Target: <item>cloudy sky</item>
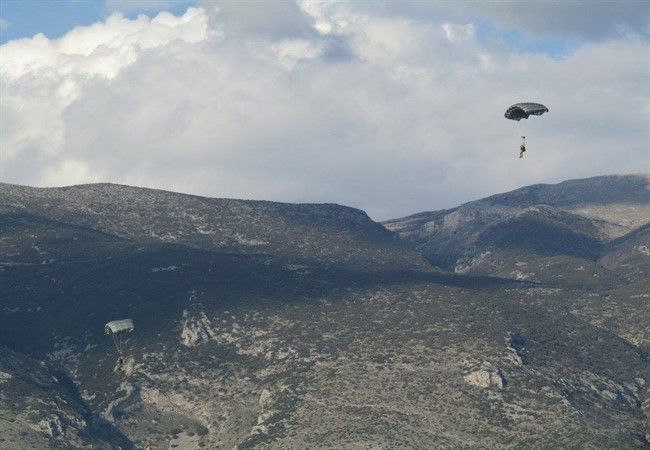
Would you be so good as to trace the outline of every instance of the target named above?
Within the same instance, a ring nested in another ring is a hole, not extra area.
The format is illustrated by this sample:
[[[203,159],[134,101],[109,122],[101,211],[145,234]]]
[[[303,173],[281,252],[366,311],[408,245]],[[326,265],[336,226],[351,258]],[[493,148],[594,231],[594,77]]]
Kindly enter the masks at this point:
[[[440,209],[526,185],[608,174],[650,172],[650,7],[648,1],[405,1],[395,2],[271,1],[57,1],[1,0],[0,13],[0,182],[46,187],[105,181],[209,196],[295,202],[331,202],[362,208],[377,221],[424,211]],[[551,112],[519,123],[502,117],[508,105],[523,101],[543,102]],[[521,134],[527,136],[528,151],[522,160],[517,157]]]

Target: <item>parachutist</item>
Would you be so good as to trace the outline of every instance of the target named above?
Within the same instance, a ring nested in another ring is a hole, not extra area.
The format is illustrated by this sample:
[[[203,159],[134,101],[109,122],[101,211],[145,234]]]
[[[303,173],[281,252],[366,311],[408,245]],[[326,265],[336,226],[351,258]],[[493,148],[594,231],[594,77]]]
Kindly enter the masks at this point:
[[[505,111],[505,118],[510,120],[519,121],[522,119],[527,119],[532,115],[540,116],[549,111],[547,107],[538,103],[527,102],[523,103],[518,103],[511,106]],[[523,158],[524,152],[526,151],[525,140],[525,136],[521,136],[522,140],[520,147],[520,153],[519,158]]]
[[[117,361],[116,365],[114,369],[114,372],[117,372],[122,370],[122,365],[123,367],[124,360],[122,356],[120,356]]]

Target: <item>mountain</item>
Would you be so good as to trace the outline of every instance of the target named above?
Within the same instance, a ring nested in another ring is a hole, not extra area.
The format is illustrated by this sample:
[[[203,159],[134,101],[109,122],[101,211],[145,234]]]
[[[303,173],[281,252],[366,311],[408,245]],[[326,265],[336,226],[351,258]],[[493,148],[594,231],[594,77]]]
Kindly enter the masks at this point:
[[[554,185],[534,185],[467,203],[453,209],[422,213],[385,222],[385,226],[422,253],[434,266],[457,273],[499,277],[536,283],[553,288],[577,289],[591,294],[570,296],[562,301],[571,305],[573,313],[599,327],[603,327],[646,349],[650,349],[650,331],[646,325],[650,312],[646,293],[650,291],[648,272],[650,265],[648,226],[650,221],[650,174],[606,176],[567,181]]]
[[[475,245],[475,253],[460,256],[475,259],[482,253],[493,252],[466,270],[444,272],[427,261],[445,269],[458,266],[454,245],[437,235],[422,257],[415,221],[409,218],[412,234],[392,233],[358,210],[336,205],[302,205],[204,198],[162,191],[107,184],[42,189],[0,184],[0,433],[0,448],[475,448],[645,448],[649,447],[650,384],[647,275],[635,265],[644,263],[647,229],[641,226],[637,191],[632,188],[606,205],[585,194],[567,204],[469,204],[437,215],[443,222],[439,229],[460,245]],[[114,372],[117,353],[103,326],[108,320],[133,318],[136,330],[126,336],[123,370]],[[579,211],[608,209],[609,204],[619,209],[605,220],[592,218]],[[517,268],[526,276],[518,276],[501,264],[514,254],[525,258]],[[544,243],[531,238],[531,226]]]
[[[533,275],[517,268],[532,263],[529,259],[552,258],[556,260],[580,259],[578,266],[587,264],[598,271],[591,263],[600,257],[606,243],[623,236],[650,222],[650,174],[596,177],[582,180],[573,180],[553,185],[534,185],[467,203],[451,210],[434,211],[388,221],[384,225],[416,248],[433,264],[442,268],[462,273],[484,273],[529,280]],[[550,275],[542,267],[533,276],[544,278]]]
[[[207,198],[118,185],[98,184],[49,189],[32,188],[12,185],[3,185],[0,212],[16,215],[26,214],[131,241],[173,244],[223,253],[277,255],[301,264],[316,260],[319,264],[363,268],[391,265],[402,268],[424,268],[427,264],[417,257],[409,247],[392,239],[392,235],[381,225],[372,221],[361,210],[335,205],[285,204],[270,202]]]

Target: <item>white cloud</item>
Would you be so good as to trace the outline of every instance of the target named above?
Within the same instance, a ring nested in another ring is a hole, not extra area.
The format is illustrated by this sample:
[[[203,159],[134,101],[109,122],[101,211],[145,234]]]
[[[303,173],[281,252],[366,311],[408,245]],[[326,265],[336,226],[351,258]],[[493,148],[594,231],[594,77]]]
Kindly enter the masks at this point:
[[[312,202],[335,202],[363,208],[377,220],[444,207],[524,185],[607,173],[648,171],[648,71],[647,38],[634,35],[596,41],[559,60],[541,54],[519,53],[502,40],[481,39],[480,22],[463,21],[449,15],[426,21],[388,13],[376,14],[355,3],[307,2],[254,11],[224,3],[217,10],[191,9],[180,18],[168,14],[132,20],[116,15],[89,27],[78,27],[57,41],[40,36],[11,42],[1,48],[2,181],[33,185],[62,185],[99,180],[176,190],[212,196]],[[506,107],[518,101],[539,101],[549,105],[550,113],[518,123],[502,118]],[[527,134],[529,151],[523,161],[518,158],[519,135]]]
[[[2,74],[12,81],[27,74],[37,74],[40,70],[59,77],[77,74],[88,76],[97,75],[112,78],[124,67],[134,62],[136,58],[133,52],[164,46],[174,40],[181,40],[191,43],[200,42],[207,37],[206,19],[199,9],[191,8],[182,16],[176,17],[163,11],[152,19],[142,15],[133,21],[116,12],[104,21],[86,27],[77,27],[58,39],[51,40],[39,33],[35,37],[11,41],[2,46],[3,52],[1,66]],[[132,54],[125,58],[124,54]]]
[[[276,54],[281,65],[287,69],[292,69],[296,64],[302,60],[308,60],[313,59],[319,56],[323,53],[323,43],[315,43],[311,41],[303,39],[289,39],[272,45],[272,48]]]
[[[54,157],[62,153],[66,146],[66,134],[75,132],[74,125],[68,123],[65,116],[70,106],[82,96],[87,85],[98,79],[109,80],[113,79],[128,66],[136,62],[141,52],[163,47],[177,40],[190,43],[197,43],[207,38],[208,34],[205,17],[196,9],[189,9],[181,18],[163,12],[153,19],[142,16],[130,21],[119,14],[112,15],[104,22],[85,27],[75,28],[60,39],[50,40],[40,33],[31,39],[14,40],[2,46],[3,57],[0,63],[1,83],[3,98],[1,108],[2,132],[0,138],[4,166],[25,161],[20,156],[22,152],[34,151]],[[97,116],[95,126],[101,126],[101,116]],[[39,179],[36,172],[34,178]]]
[[[41,174],[42,180],[45,185],[57,185],[62,178],[66,179],[67,183],[71,185],[93,182],[102,182],[104,175],[102,172],[98,172],[95,168],[91,169],[89,163],[82,161],[78,161],[65,159],[55,162],[51,166],[44,167]]]
[[[453,43],[461,43],[473,40],[475,37],[476,31],[476,27],[473,23],[465,24],[456,24],[448,22],[441,26],[448,40]]]
[[[312,26],[307,15],[302,10],[297,3],[290,1],[276,1],[242,2],[227,0],[201,0],[199,2],[210,17],[214,27],[224,31],[232,38],[246,39],[251,38],[261,38],[274,40],[281,39],[289,39],[308,36],[312,33]]]

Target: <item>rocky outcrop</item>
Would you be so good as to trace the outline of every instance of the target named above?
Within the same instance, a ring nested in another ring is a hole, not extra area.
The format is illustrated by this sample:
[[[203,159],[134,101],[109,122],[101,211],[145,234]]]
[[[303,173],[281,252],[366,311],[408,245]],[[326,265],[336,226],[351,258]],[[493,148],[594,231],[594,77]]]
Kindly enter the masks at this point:
[[[103,418],[110,422],[114,421],[115,412],[119,411],[129,405],[140,400],[140,392],[135,386],[125,381],[121,383],[118,391],[125,393],[109,403],[103,413]]]
[[[488,367],[476,370],[465,375],[464,378],[465,382],[472,386],[483,388],[489,388],[494,387],[502,390],[505,387],[506,381],[500,369],[496,368],[486,368]]]
[[[182,344],[188,347],[193,347],[209,341],[214,338],[211,321],[203,311],[197,311],[195,314],[191,313],[186,309],[183,313],[183,322],[180,340]]]
[[[263,407],[267,406],[271,403],[272,399],[272,395],[270,391],[266,389],[263,389],[260,395],[259,400],[259,405]]]

